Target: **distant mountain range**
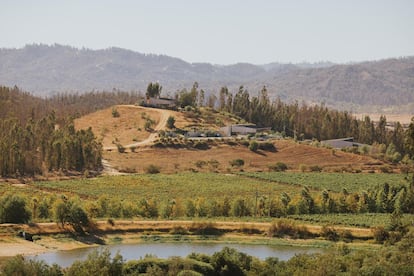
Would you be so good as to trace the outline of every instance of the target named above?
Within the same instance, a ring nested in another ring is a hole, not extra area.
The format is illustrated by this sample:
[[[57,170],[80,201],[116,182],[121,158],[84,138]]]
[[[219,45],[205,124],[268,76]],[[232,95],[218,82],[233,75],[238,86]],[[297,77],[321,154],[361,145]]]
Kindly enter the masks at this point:
[[[397,108],[399,112],[403,109],[414,110],[414,57],[340,65],[327,62],[318,63],[288,64],[272,63],[264,65],[241,63],[230,65],[214,65],[207,63],[189,63],[179,59],[163,55],[143,54],[119,48],[111,48],[103,50],[78,49],[66,46],[29,45],[20,49],[0,49],[0,85],[16,86],[39,96],[45,96],[61,92],[84,92],[94,90],[107,90],[118,89],[126,91],[145,91],[149,82],[158,81],[163,87],[163,93],[172,95],[178,90],[191,87],[196,80],[207,93],[217,93],[222,86],[227,86],[234,94],[242,84],[254,96],[265,84],[271,97],[279,97],[283,100],[290,101],[296,100],[311,103],[325,103],[329,106],[356,111],[369,108],[386,109]]]

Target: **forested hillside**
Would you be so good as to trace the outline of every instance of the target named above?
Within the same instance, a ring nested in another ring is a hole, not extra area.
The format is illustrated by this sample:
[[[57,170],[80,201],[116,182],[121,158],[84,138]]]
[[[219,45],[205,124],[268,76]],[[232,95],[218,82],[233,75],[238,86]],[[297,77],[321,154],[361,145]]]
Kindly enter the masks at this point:
[[[0,170],[1,176],[16,176],[54,170],[75,170],[96,169],[100,166],[101,144],[97,142],[91,130],[75,131],[72,120],[77,116],[117,104],[129,104],[138,102],[139,96],[121,92],[101,93],[90,93],[83,95],[61,95],[46,99],[36,98],[15,88],[0,87],[0,103],[2,107],[0,119],[1,128],[0,139],[1,145]],[[211,95],[207,98],[196,82],[190,90],[183,89],[175,95],[179,105],[189,110],[207,106],[218,111],[232,113],[259,126],[270,127],[275,131],[299,140],[308,139],[320,140],[347,137],[354,137],[359,143],[373,144],[372,151],[379,156],[395,163],[412,159],[414,155],[414,120],[406,130],[397,122],[391,130],[387,128],[386,117],[382,117],[377,125],[367,116],[361,121],[345,111],[332,110],[322,105],[289,104],[277,99],[272,102],[264,86],[257,96],[250,96],[249,92],[241,86],[235,96],[225,87],[221,88],[218,98]]]
[[[120,92],[102,93],[91,93],[80,95],[58,95],[48,99],[37,98],[16,88],[0,87],[0,176],[10,176],[15,177],[40,174],[46,174],[50,171],[74,171],[97,170],[101,165],[101,150],[102,146],[90,129],[75,131],[72,119],[81,115],[116,104],[128,104],[137,102],[138,96]]]
[[[327,68],[322,68],[303,70],[298,70],[284,73],[274,77],[269,84],[285,97],[292,95],[296,97],[310,100],[312,98],[316,102],[324,101],[329,104],[344,103],[349,107],[360,105],[377,106],[384,106],[401,105],[414,102],[414,58],[403,58],[399,59],[391,59],[373,62],[367,62],[349,65],[338,65]]]
[[[54,110],[57,121],[62,122],[69,117],[77,117],[83,115],[115,105],[120,104],[134,104],[142,98],[141,94],[133,93],[128,93],[115,90],[111,92],[89,92],[80,94],[74,93],[62,93],[46,98],[42,98],[34,96],[30,93],[23,91],[17,87],[12,88],[0,86],[0,119],[9,118],[15,118],[22,122],[26,122],[29,118],[38,119],[43,117]]]
[[[80,92],[98,90],[111,90],[115,88],[125,91],[144,91],[148,82],[157,81],[163,84],[165,94],[171,94],[196,82],[209,94],[217,94],[217,87],[227,86],[234,94],[241,84],[251,92],[260,90],[263,85],[267,86],[269,95],[272,99],[278,97],[285,101],[303,100],[309,103],[319,103],[324,102],[331,107],[356,111],[377,110],[400,111],[403,105],[405,112],[411,112],[414,106],[414,57],[341,65],[336,65],[329,63],[303,64],[287,64],[271,63],[264,65],[257,65],[242,63],[231,65],[214,65],[207,63],[189,63],[177,58],[160,55],[148,55],[117,48],[98,50],[78,49],[66,46],[29,45],[21,49],[0,49],[0,85],[15,86],[42,96],[65,92]]]
[[[396,122],[391,129],[387,128],[387,121],[384,115],[376,125],[367,115],[363,120],[359,120],[349,112],[330,109],[324,105],[310,105],[294,103],[286,103],[279,99],[271,101],[267,88],[263,87],[257,96],[252,96],[242,85],[236,94],[232,94],[226,87],[221,87],[218,99],[209,97],[205,103],[211,107],[216,106],[218,110],[232,113],[261,127],[270,127],[274,130],[290,137],[301,140],[306,139],[313,139],[322,140],[349,137],[354,137],[357,142],[378,146],[380,152],[384,155],[387,151],[390,156],[396,155],[392,162],[399,162],[406,153],[408,158],[414,155],[414,120],[405,131],[400,123]],[[178,100],[191,98],[186,104],[196,107],[205,101],[203,91],[195,84],[190,91],[182,90],[178,96]]]

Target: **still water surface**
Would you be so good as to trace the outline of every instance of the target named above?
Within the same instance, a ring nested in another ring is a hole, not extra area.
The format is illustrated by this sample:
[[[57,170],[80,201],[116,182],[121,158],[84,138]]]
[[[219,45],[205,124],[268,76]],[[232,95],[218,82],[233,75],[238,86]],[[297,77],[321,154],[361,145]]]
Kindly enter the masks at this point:
[[[268,257],[276,257],[280,260],[288,260],[296,254],[305,253],[317,253],[325,251],[319,248],[309,248],[286,246],[254,245],[226,244],[196,243],[141,243],[139,244],[121,244],[101,246],[93,248],[86,248],[64,251],[58,251],[45,253],[30,257],[39,260],[43,260],[49,264],[55,263],[63,267],[67,267],[77,260],[85,260],[88,254],[96,249],[101,250],[108,248],[112,257],[118,252],[123,256],[124,260],[130,260],[143,258],[148,254],[155,255],[160,258],[167,258],[173,256],[177,256],[184,257],[193,252],[206,254],[210,255],[227,247],[235,248],[239,251],[263,260]]]

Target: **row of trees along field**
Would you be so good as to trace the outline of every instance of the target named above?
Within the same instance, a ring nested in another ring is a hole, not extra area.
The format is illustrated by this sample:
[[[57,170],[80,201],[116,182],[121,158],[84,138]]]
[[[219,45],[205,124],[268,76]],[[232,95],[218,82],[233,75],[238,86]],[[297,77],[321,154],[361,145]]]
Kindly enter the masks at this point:
[[[31,119],[23,125],[17,119],[0,119],[0,153],[0,175],[18,177],[24,175],[29,175],[33,176],[40,173],[44,174],[52,170],[75,170],[79,171],[90,170],[95,170],[99,168],[101,164],[101,152],[102,146],[96,139],[91,129],[76,131],[72,123],[67,123],[62,127],[58,127],[54,113],[52,113],[47,116],[39,120],[35,120]]]
[[[384,144],[388,147],[391,143],[402,156],[406,154],[414,158],[414,119],[406,131],[403,126],[397,121],[392,129],[388,129],[386,117],[382,116],[376,125],[369,116],[365,116],[363,120],[356,119],[350,112],[328,109],[325,105],[310,105],[294,103],[284,103],[278,98],[271,101],[265,86],[256,96],[252,96],[242,85],[234,95],[225,87],[221,87],[218,98],[212,93],[206,99],[206,93],[195,83],[189,92],[185,89],[177,93],[176,98],[181,107],[187,105],[195,107],[208,106],[217,110],[234,114],[249,122],[254,123],[261,127],[269,127],[290,137],[301,139],[312,139],[323,140],[347,137],[353,137],[356,141],[366,144]]]
[[[35,195],[29,199],[23,195],[5,194],[0,197],[0,223],[23,223],[23,222],[53,219],[57,222],[63,223],[71,221],[72,211],[77,215],[81,214],[85,217],[94,218],[129,218],[138,217],[153,218],[202,217],[285,217],[291,215],[318,214],[338,214],[351,213],[355,214],[376,213],[384,213],[393,214],[397,219],[404,213],[414,214],[414,177],[404,185],[390,185],[386,184],[373,190],[351,193],[344,190],[340,193],[336,193],[325,190],[319,192],[311,191],[305,186],[299,195],[290,195],[284,192],[274,197],[266,196],[260,196],[248,198],[243,197],[205,198],[201,197],[191,198],[177,198],[160,201],[154,198],[122,199],[112,195],[102,195],[94,199],[81,200],[77,197],[69,198],[63,196],[44,194],[41,199]]]

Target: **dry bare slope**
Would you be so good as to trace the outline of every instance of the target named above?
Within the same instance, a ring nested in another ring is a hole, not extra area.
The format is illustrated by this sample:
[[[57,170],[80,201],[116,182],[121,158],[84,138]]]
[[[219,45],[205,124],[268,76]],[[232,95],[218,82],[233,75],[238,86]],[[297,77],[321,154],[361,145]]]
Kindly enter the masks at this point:
[[[149,108],[131,105],[120,105],[92,113],[75,120],[75,127],[78,129],[83,129],[91,127],[93,131],[102,142],[105,149],[116,149],[114,143],[118,142],[125,147],[149,145],[156,135],[156,131],[165,129],[167,120],[169,116],[180,116],[180,113],[168,110]],[[144,125],[147,118],[152,119],[155,123],[152,131],[145,130]],[[116,109],[119,113],[119,117],[112,117],[112,109]]]
[[[306,145],[302,145],[290,140],[279,140],[274,142],[278,150],[277,152],[270,152],[260,151],[257,153],[250,151],[246,146],[238,145],[231,146],[224,143],[213,146],[209,150],[162,148],[147,148],[134,152],[128,152],[120,155],[117,151],[105,152],[104,156],[117,169],[123,171],[134,171],[140,173],[144,172],[146,167],[150,165],[157,165],[162,173],[172,173],[184,171],[212,171],[225,173],[241,170],[238,168],[233,168],[230,164],[231,160],[242,159],[245,163],[243,167],[243,171],[267,171],[269,166],[281,162],[286,163],[291,170],[298,170],[301,165],[309,167],[316,165],[322,167],[326,170],[347,170],[352,169],[370,170],[376,168],[371,164],[378,164],[377,161],[369,157],[338,151],[334,152],[330,149],[322,148]]]

